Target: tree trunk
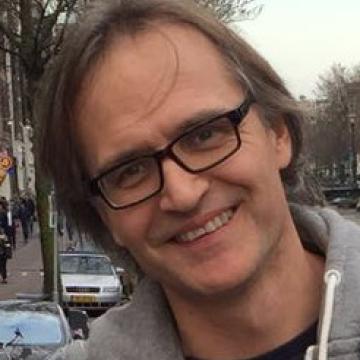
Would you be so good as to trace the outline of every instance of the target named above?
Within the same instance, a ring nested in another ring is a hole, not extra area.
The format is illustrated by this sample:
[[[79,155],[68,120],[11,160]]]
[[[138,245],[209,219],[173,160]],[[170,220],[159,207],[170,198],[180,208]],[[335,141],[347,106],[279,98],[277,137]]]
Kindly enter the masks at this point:
[[[51,191],[51,184],[42,174],[39,168],[39,164],[35,161],[35,182],[38,218],[40,233],[42,255],[44,271],[44,275],[43,290],[44,294],[48,295],[52,298],[54,286],[53,276],[54,270],[53,266],[54,264],[54,233],[55,229],[50,228],[49,223],[49,204],[48,197]]]
[[[40,239],[44,272],[43,289],[44,294],[48,295],[52,298],[54,286],[54,238],[54,230],[56,230],[49,227],[49,198],[52,188],[52,184],[44,175],[41,170],[41,167],[35,155],[35,181],[36,199]],[[38,123],[34,117],[32,101],[28,101],[26,104],[27,110],[26,112],[33,127],[33,148],[36,154],[37,152],[37,142],[39,130],[38,127]],[[35,96],[32,97],[28,94],[35,94],[38,79],[31,79],[30,74],[27,74],[27,81],[24,82],[24,91],[29,100],[34,100]]]

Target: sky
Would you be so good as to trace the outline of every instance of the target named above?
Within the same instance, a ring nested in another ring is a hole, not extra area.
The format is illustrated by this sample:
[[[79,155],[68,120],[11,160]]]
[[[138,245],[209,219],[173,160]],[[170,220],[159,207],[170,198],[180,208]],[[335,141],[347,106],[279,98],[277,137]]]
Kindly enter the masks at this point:
[[[297,97],[304,95],[309,98],[313,98],[319,75],[325,74],[333,64],[338,63],[350,67],[360,63],[360,0],[257,0],[257,4],[265,4],[262,13],[254,20],[240,22],[237,26],[240,32],[270,63],[281,76],[292,93]]]

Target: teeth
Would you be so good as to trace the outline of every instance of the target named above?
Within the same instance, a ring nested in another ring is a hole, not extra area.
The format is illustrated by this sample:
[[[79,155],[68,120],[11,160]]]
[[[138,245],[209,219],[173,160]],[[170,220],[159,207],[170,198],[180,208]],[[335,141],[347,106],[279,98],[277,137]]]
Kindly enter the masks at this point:
[[[207,233],[209,233],[215,231],[217,227],[217,225],[214,220],[210,221],[205,224],[205,229]]]
[[[194,231],[192,231],[188,233],[188,237],[190,241],[196,238],[197,237]]]
[[[225,212],[221,214],[220,217],[222,222],[227,222],[229,219],[228,213],[226,212]]]
[[[206,234],[213,232],[228,223],[231,218],[233,217],[234,211],[232,210],[227,210],[222,213],[206,223],[203,227],[198,228],[183,234],[177,236],[176,239],[181,242],[187,242],[192,241]]]
[[[223,222],[221,218],[221,216],[217,216],[219,217],[216,217],[213,221],[217,228],[221,226],[222,226]]]
[[[206,234],[206,230],[202,228],[199,228],[196,232],[196,237],[199,237]]]

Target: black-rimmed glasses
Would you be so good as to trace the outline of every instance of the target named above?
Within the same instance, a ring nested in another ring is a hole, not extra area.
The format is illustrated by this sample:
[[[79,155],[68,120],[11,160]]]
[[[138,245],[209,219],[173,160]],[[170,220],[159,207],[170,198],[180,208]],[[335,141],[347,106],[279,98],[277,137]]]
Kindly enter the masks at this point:
[[[209,169],[221,163],[235,153],[241,147],[241,140],[239,135],[238,126],[248,113],[250,107],[255,100],[249,94],[242,104],[235,109],[215,118],[194,127],[182,134],[161,150],[154,153],[126,161],[116,165],[90,180],[90,191],[93,196],[101,196],[112,209],[123,209],[140,203],[156,195],[162,190],[164,183],[162,164],[162,159],[169,158],[176,162],[182,168],[191,173],[198,173]]]

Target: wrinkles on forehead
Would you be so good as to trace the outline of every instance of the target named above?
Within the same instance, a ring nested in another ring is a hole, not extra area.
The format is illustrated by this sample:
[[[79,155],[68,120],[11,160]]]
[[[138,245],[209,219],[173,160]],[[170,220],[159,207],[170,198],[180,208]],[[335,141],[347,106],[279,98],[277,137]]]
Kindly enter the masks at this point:
[[[176,83],[179,67],[179,61],[177,47],[173,40],[160,27],[150,24],[148,29],[132,36],[120,36],[115,33],[100,60],[91,70],[84,80],[82,88],[77,104],[78,116],[82,116],[81,109],[91,106],[89,99],[100,99],[98,95],[109,90],[111,84],[101,81],[107,71],[107,65],[113,55],[118,56],[119,68],[117,72],[112,75],[112,82],[117,82],[123,85],[123,92],[117,94],[116,108],[121,110],[121,114],[134,116],[139,115],[139,120],[145,118],[159,108],[169,95]],[[144,86],[144,78],[148,88],[146,94],[142,91],[137,92],[133,91]],[[150,50],[162,55],[149,59]],[[106,112],[103,116],[106,120]]]

